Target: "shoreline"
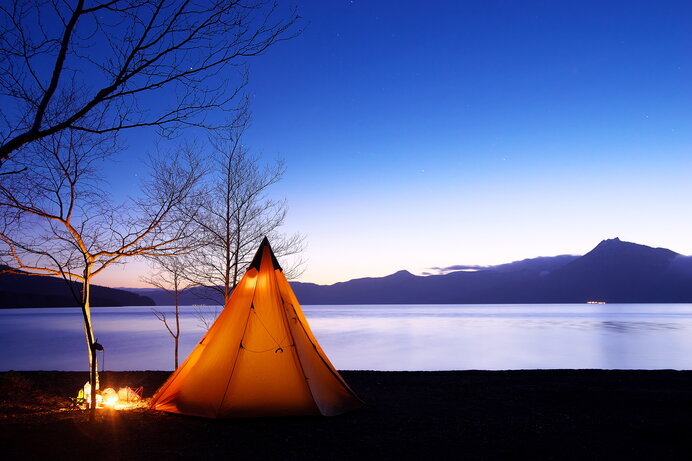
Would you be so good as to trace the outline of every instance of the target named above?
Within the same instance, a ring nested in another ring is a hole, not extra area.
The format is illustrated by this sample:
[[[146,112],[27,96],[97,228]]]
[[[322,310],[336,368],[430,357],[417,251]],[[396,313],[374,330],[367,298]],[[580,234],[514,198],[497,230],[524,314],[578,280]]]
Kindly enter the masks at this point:
[[[9,460],[42,457],[49,459],[85,459],[92,456],[102,459],[178,459],[232,456],[237,459],[406,459],[452,455],[466,459],[535,458],[581,459],[586,458],[644,459],[685,457],[692,446],[688,433],[689,414],[692,409],[692,370],[588,370],[422,371],[395,372],[341,371],[343,378],[366,404],[366,408],[336,417],[300,417],[212,420],[149,411],[145,409],[123,411],[99,410],[96,424],[88,424],[86,411],[58,410],[60,403],[68,401],[86,381],[87,372],[28,371],[0,372],[0,441]],[[171,372],[161,371],[102,372],[102,386],[144,386],[144,398],[150,397]]]
[[[313,303],[309,304],[305,303],[301,303],[301,307],[324,306],[500,306],[505,305],[509,306],[524,305],[579,305],[602,306],[627,304],[640,305],[660,304],[671,305],[678,304],[687,305],[692,304],[692,300],[688,301],[631,301],[623,302],[615,301],[603,302],[585,301],[537,302],[524,302],[480,303],[463,302],[457,303],[437,303],[433,302],[423,303],[372,302],[366,303],[339,303],[321,304]],[[0,310],[9,309],[52,309],[75,308],[79,309],[80,305],[68,306],[63,305],[57,306],[47,306],[0,306]],[[171,307],[175,304],[129,305],[131,304],[111,305],[97,305],[90,305],[91,308],[136,307],[146,308],[167,307]],[[223,307],[219,304],[180,304],[180,307]]]

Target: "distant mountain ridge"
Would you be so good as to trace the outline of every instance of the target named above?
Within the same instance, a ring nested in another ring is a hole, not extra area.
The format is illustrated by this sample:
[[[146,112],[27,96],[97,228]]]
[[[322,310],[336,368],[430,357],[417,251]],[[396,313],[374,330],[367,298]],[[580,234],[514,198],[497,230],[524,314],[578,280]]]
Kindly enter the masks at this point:
[[[404,270],[381,278],[364,278],[328,285],[295,282],[291,285],[302,304],[420,304],[450,303],[455,304],[476,303],[483,304],[506,303],[582,303],[590,301],[639,303],[644,302],[692,302],[692,259],[669,250],[641,245],[614,238],[600,242],[595,248],[583,256],[564,255],[553,257],[541,257],[469,271],[461,270],[439,275],[416,276]]]
[[[179,305],[220,305],[223,299],[219,291],[208,287],[192,287],[182,292],[179,297]],[[148,297],[154,301],[156,305],[172,305],[174,301],[171,295],[161,288],[119,288],[122,290],[127,290],[133,293]]]
[[[299,282],[290,282],[301,304],[438,304],[563,303],[582,303],[591,301],[639,303],[644,302],[692,302],[692,257],[684,256],[667,249],[640,245],[615,238],[602,241],[592,250],[583,256],[567,255],[534,258],[488,267],[466,266],[451,266],[459,268],[439,275],[418,276],[404,270],[382,277],[361,278],[327,285]],[[215,304],[212,290],[208,288],[197,288],[183,294],[181,304]],[[151,297],[158,304],[171,304],[171,297],[160,289],[129,289]]]
[[[9,274],[0,274],[0,308],[47,307],[74,307],[78,305],[63,278],[31,275],[27,273],[17,274]],[[102,306],[147,306],[155,304],[153,300],[145,296],[141,296],[126,290],[112,288],[95,285],[91,285],[91,305],[95,307]],[[80,284],[73,283],[76,293],[80,293]],[[0,266],[0,270],[5,269],[7,266]]]

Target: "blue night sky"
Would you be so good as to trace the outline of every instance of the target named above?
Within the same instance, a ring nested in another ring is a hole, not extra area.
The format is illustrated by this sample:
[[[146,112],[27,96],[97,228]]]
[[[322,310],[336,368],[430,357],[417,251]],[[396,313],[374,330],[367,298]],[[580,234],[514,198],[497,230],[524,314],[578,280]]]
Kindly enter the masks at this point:
[[[299,1],[298,7],[307,24],[302,36],[279,44],[250,64],[253,123],[245,144],[268,160],[279,156],[286,160],[287,174],[272,193],[288,200],[290,210],[284,231],[304,233],[307,237],[306,268],[301,281],[330,283],[366,276],[382,276],[404,268],[418,274],[433,266],[460,264],[496,264],[529,257],[586,253],[602,239],[615,237],[692,255],[690,200],[692,163],[692,5],[688,2],[595,2],[466,1],[434,2],[356,1]],[[124,286],[133,270],[116,269],[96,283]],[[150,147],[130,144],[129,160]]]

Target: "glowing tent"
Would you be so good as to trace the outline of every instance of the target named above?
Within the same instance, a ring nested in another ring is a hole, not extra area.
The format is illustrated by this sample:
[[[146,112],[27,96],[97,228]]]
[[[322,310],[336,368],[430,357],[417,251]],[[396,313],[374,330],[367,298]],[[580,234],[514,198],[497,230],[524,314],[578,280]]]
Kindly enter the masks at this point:
[[[273,253],[266,237],[241,281],[234,290],[222,312],[198,345],[156,393],[151,404],[152,409],[211,418],[298,415],[337,415],[359,407],[363,404],[350,389],[328,359],[313,335],[298,302]]]

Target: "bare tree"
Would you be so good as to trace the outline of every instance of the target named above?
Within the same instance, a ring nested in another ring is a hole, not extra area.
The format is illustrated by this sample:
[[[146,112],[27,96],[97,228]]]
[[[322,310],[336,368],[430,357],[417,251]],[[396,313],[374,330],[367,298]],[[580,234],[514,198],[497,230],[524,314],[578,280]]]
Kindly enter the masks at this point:
[[[196,235],[199,229],[196,225],[194,205],[199,199],[196,188],[196,193],[190,193],[171,213],[170,222],[172,223],[170,231],[172,237],[177,239],[180,250],[166,256],[156,255],[147,258],[153,270],[149,275],[141,277],[142,281],[166,292],[172,298],[174,305],[174,316],[170,323],[166,312],[152,308],[153,313],[163,324],[174,340],[174,369],[178,369],[179,359],[180,317],[180,296],[195,285],[186,277],[186,257],[200,248],[202,242]],[[192,151],[189,147],[186,151],[190,157],[187,163],[194,164],[199,179],[205,172],[200,165],[201,159],[197,156],[193,156]],[[187,238],[177,238],[181,235],[187,235]]]
[[[276,3],[253,0],[10,0],[0,4],[0,164],[18,149],[66,129],[98,134],[116,133],[133,127],[155,127],[165,136],[173,136],[180,128],[192,126],[214,127],[216,123],[208,117],[210,111],[228,111],[233,98],[246,83],[246,59],[261,54],[274,44],[297,35],[300,18],[294,9],[280,9]]]
[[[221,306],[218,304],[207,305],[206,304],[202,305],[197,305],[193,306],[194,310],[193,312],[199,326],[205,330],[209,330],[221,311]]]
[[[299,234],[287,235],[278,232],[287,214],[286,202],[270,199],[267,191],[283,177],[284,165],[280,160],[263,166],[260,157],[252,155],[242,143],[242,137],[249,124],[249,114],[245,103],[227,136],[213,140],[214,152],[208,180],[208,189],[204,197],[195,207],[195,220],[201,231],[200,235],[205,245],[192,254],[188,267],[187,276],[198,285],[208,287],[217,293],[219,300],[224,306],[238,282],[243,270],[249,263],[263,237],[269,236],[276,254],[285,257],[292,256],[297,257],[295,264],[287,270],[289,277],[297,275],[301,267],[299,256],[303,248],[304,237]]]
[[[186,266],[183,259],[177,255],[171,256],[150,258],[151,263],[155,271],[153,274],[142,278],[144,282],[155,287],[163,290],[172,297],[174,304],[174,318],[170,324],[166,313],[160,310],[153,309],[154,314],[164,325],[174,340],[174,369],[178,369],[179,361],[180,315],[179,316],[180,303],[180,296],[186,291],[194,285],[185,277]],[[189,245],[187,251],[193,251],[194,245]]]
[[[189,157],[180,153],[166,160],[154,161],[152,178],[145,184],[143,198],[126,206],[112,204],[103,181],[98,176],[99,169],[112,152],[114,145],[95,140],[94,135],[77,130],[64,130],[34,143],[31,150],[23,150],[9,160],[13,167],[22,173],[0,177],[0,213],[3,217],[0,255],[13,270],[19,270],[42,276],[60,276],[65,279],[82,311],[89,358],[92,418],[96,402],[97,372],[95,351],[97,346],[91,320],[90,292],[91,280],[108,266],[134,256],[158,256],[183,253],[188,250],[178,242],[190,237],[174,218],[174,213],[192,192],[200,176],[197,166],[188,163]]]

